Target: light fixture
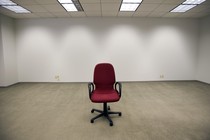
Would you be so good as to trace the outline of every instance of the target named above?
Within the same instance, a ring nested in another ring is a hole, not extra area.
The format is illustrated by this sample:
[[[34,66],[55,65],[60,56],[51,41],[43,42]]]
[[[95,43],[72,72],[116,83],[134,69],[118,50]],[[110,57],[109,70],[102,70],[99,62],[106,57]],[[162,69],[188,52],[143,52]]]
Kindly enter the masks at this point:
[[[26,9],[20,6],[16,5],[11,5],[13,6],[1,6],[15,12],[16,13],[29,13],[31,12]]]
[[[183,4],[194,4],[192,5],[196,4],[195,5],[203,3],[203,2],[207,0],[185,0],[187,1],[183,2]]]
[[[120,8],[120,11],[136,11],[136,10],[141,2],[143,1],[141,0],[123,0]]]
[[[79,1],[77,0],[58,0],[58,1],[66,10],[67,11],[83,11],[83,9]]]
[[[32,13],[30,11],[18,5],[10,0],[0,0],[0,5],[5,8],[10,10],[16,13]]]
[[[73,3],[72,0],[57,0],[61,3]]]
[[[0,0],[0,4],[1,6],[8,5],[17,5],[17,4],[9,0]]]
[[[197,5],[182,5],[184,4],[180,5],[171,11],[172,12],[185,12],[191,9]]]
[[[63,7],[68,11],[78,11],[74,4],[62,4]]]
[[[135,11],[139,5],[140,4],[122,4],[120,10],[121,11]]]
[[[123,3],[141,3],[143,1],[141,0],[123,0]]]
[[[179,5],[174,9],[169,12],[185,12],[189,10],[202,3],[207,0],[186,0],[181,4]]]

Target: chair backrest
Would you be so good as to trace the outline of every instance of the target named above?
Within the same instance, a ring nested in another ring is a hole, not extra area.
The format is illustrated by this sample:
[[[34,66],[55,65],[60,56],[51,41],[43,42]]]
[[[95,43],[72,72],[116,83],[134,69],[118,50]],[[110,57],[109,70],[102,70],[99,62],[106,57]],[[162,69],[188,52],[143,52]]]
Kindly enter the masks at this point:
[[[113,89],[113,85],[115,82],[115,75],[114,66],[113,68],[112,64],[106,63],[100,63],[95,66],[94,73],[94,81],[93,81],[96,86],[96,89]]]

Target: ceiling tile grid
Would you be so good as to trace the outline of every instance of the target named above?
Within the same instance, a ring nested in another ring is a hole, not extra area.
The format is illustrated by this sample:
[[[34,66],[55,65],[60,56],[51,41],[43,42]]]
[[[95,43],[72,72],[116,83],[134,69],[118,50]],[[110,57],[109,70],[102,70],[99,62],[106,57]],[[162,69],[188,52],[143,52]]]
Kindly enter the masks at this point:
[[[51,18],[56,17],[54,18],[65,17],[73,18],[76,17],[131,17],[135,18],[142,17],[158,17],[175,18],[173,17],[180,18],[201,18],[210,15],[210,0],[206,0],[205,2],[198,6],[184,13],[171,13],[170,11],[176,7],[180,4],[186,0],[143,0],[142,2],[136,11],[132,12],[121,12],[119,11],[122,0],[79,0],[80,3],[83,8],[84,11],[76,12],[67,12],[57,0],[11,0],[14,2],[30,11],[31,11],[31,13],[25,14],[18,14],[14,12],[10,11],[6,9],[1,6],[0,9],[0,13],[14,18]]]

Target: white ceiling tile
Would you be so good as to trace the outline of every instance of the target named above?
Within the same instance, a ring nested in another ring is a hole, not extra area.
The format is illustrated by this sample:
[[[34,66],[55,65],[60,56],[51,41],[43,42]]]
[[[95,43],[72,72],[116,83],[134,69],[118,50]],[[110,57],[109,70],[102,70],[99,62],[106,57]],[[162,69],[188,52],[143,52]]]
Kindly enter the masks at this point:
[[[70,13],[71,17],[86,17],[86,14],[83,12],[70,12],[69,15]]]
[[[48,5],[43,5],[41,6],[47,10],[47,11],[52,12],[65,12],[66,10],[59,4],[50,4]]]
[[[46,18],[49,17],[56,17],[50,13],[33,13],[36,15],[40,17]]]
[[[14,2],[22,6],[27,5],[34,5],[39,4],[34,0],[14,0]]]
[[[143,0],[142,4],[148,4],[149,2],[149,4],[153,3],[154,5],[154,3],[159,4],[163,3],[165,0]]]
[[[120,5],[121,4],[115,4],[111,3],[113,4],[108,3],[104,3],[103,5],[102,3],[102,11],[119,11]]]
[[[135,12],[133,16],[134,17],[146,17],[151,13],[149,12]]]
[[[82,5],[82,3],[86,4],[95,3],[96,4],[100,4],[100,0],[79,0]]]
[[[161,4],[141,4],[136,11],[141,12],[146,12],[153,11]]]
[[[40,5],[26,5],[25,8],[32,12],[49,12],[47,10]]]
[[[149,14],[148,17],[161,17],[165,15],[167,13],[165,12],[153,12]]]
[[[210,5],[210,0],[206,0],[206,1],[201,4],[203,4]]]
[[[188,11],[191,12],[200,12],[204,11],[210,7],[207,5],[199,5],[195,7]]]
[[[135,12],[119,12],[118,15],[120,17],[132,17],[134,13]]]
[[[101,11],[101,5],[99,4],[82,4],[82,6],[85,12],[86,11]]]
[[[186,0],[165,0],[164,3],[165,4],[177,4],[177,5],[182,3]]]
[[[32,13],[26,13],[20,14],[14,13],[10,15],[12,16],[11,17],[20,19],[21,18],[37,18],[40,17]]]
[[[57,17],[71,17],[71,15],[67,12],[54,12],[51,14]]]
[[[184,13],[177,17],[190,18],[199,18],[200,16],[200,18],[204,17],[208,15],[207,13],[186,13],[188,12]]]
[[[15,12],[9,10],[5,8],[0,6],[0,13],[5,14],[3,13],[7,13],[7,15],[15,13]]]
[[[30,14],[26,14],[25,13],[24,18],[39,18],[39,16],[37,16],[37,15],[33,13],[28,13]]]
[[[162,4],[153,11],[164,12],[168,12],[175,8],[177,6],[173,4]]]
[[[118,15],[118,12],[114,12],[113,10],[113,12],[103,11],[102,14],[102,16],[107,17],[114,17]]]
[[[25,16],[21,14],[22,15],[18,14],[12,14],[10,15],[12,18],[21,19],[25,18]]]
[[[93,12],[95,11],[89,11],[85,12],[88,17],[101,17],[102,15],[99,11]]]
[[[56,0],[33,0],[35,1],[39,4],[58,4],[58,1]]]
[[[170,13],[166,13],[163,17],[177,17],[181,15],[182,13],[168,12]]]
[[[101,0],[101,3],[121,3],[123,1],[121,0]]]

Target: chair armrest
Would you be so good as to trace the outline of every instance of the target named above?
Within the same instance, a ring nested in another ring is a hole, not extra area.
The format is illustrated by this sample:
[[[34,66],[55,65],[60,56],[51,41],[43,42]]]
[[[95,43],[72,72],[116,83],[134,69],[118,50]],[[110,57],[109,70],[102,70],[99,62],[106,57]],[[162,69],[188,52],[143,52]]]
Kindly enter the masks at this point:
[[[91,94],[92,96],[93,91],[95,88],[93,83],[91,82],[89,83],[88,84],[89,96],[90,100],[91,98]]]
[[[121,98],[122,85],[121,82],[116,82],[114,88],[115,86],[115,89],[118,93]]]

